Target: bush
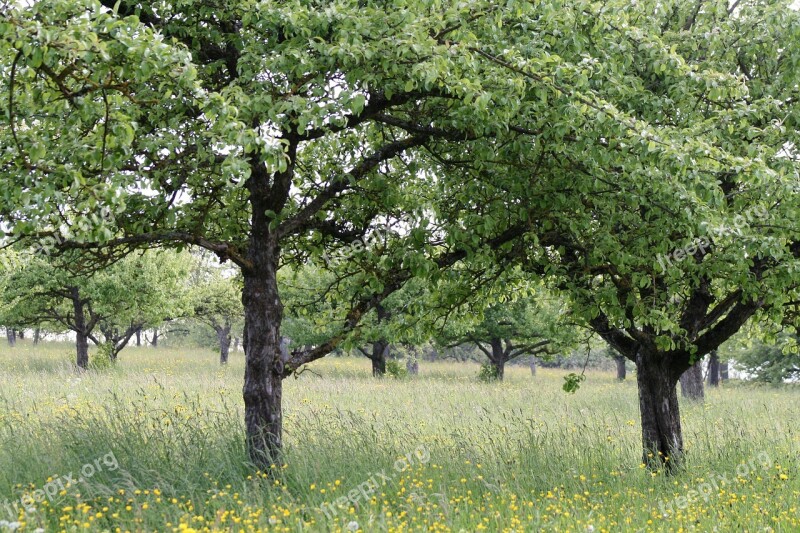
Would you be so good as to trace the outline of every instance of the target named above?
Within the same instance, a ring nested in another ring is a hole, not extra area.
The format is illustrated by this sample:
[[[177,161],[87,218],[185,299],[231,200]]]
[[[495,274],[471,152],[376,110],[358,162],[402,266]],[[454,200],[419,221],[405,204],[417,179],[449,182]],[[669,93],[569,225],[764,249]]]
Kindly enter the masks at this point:
[[[479,381],[484,382],[490,382],[498,380],[499,376],[498,372],[498,368],[490,363],[483,363],[480,368],[478,376]]]
[[[408,373],[405,367],[395,360],[387,360],[386,363],[386,374],[394,378],[398,379],[402,379],[407,377]]]

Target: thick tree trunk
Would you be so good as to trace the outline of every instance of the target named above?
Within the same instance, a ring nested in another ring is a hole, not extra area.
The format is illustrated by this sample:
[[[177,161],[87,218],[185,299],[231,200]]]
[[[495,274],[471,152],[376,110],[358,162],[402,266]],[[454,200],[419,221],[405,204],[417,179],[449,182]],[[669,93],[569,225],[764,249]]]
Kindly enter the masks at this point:
[[[76,364],[79,370],[87,370],[89,361],[88,352],[88,335],[86,319],[84,309],[84,303],[81,299],[78,287],[72,287],[70,291],[73,308],[76,337]]]
[[[616,372],[618,381],[625,381],[627,373],[626,364],[626,359],[623,355],[618,355],[614,357],[616,364]]]
[[[6,330],[7,339],[8,345],[13,348],[16,344],[16,332],[13,328],[7,327]]]
[[[223,365],[227,364],[229,357],[229,353],[231,342],[231,336],[230,334],[231,328],[229,324],[224,326],[217,326],[215,329],[220,347],[220,364]]]
[[[140,327],[136,332],[135,334],[136,338],[136,345],[137,347],[141,347],[141,335],[142,331]]]
[[[710,353],[708,368],[708,382],[709,386],[714,387],[718,387],[720,383],[720,362],[717,350],[715,350]]]
[[[680,378],[682,397],[696,401],[702,401],[704,398],[704,389],[702,367],[701,361],[698,361],[683,373]]]
[[[491,357],[490,359],[491,363],[494,368],[494,373],[497,380],[502,381],[504,378],[504,369],[506,361],[506,354],[503,345],[502,339],[496,338],[490,340],[491,352]]]
[[[372,372],[374,377],[381,377],[385,375],[386,371],[386,360],[389,354],[389,343],[385,340],[381,340],[372,343],[372,353],[370,358],[372,362]]]
[[[642,428],[643,462],[651,469],[663,468],[670,470],[680,463],[683,452],[683,444],[677,390],[678,377],[670,366],[667,358],[660,354],[640,349],[636,360],[637,380]]]
[[[18,330],[18,335],[17,335],[20,340],[24,340],[25,338],[25,332],[23,329],[19,329],[21,330]]]
[[[729,378],[729,364],[727,361],[720,364],[720,377],[721,381],[727,381]]]
[[[283,309],[277,286],[277,246],[267,243],[251,241],[250,256],[256,266],[252,271],[244,273],[243,301],[245,312],[245,326],[244,343],[246,360],[243,393],[245,408],[245,423],[248,448],[251,461],[263,470],[268,470],[271,464],[279,464],[282,444],[282,382],[285,360],[280,356],[281,348],[280,326],[282,321]]]
[[[151,342],[151,347],[156,348],[158,347],[159,332],[156,328],[153,332],[153,336]]]

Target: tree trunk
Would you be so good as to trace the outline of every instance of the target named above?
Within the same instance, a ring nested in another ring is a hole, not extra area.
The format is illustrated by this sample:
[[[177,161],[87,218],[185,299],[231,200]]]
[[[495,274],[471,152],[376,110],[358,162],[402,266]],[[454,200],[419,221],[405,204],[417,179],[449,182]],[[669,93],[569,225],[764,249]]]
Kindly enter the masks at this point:
[[[140,327],[136,332],[135,334],[136,336],[136,345],[137,347],[141,347],[141,335],[142,331]]]
[[[40,341],[41,334],[41,330],[37,327],[34,331],[33,343],[34,345],[38,345]]]
[[[19,329],[21,330],[18,330],[18,335],[17,335],[20,340],[24,340],[25,336],[25,332],[23,329]]]
[[[718,387],[720,383],[720,362],[717,350],[715,350],[710,353],[708,368],[708,382],[709,386],[714,387]]]
[[[617,381],[625,381],[627,372],[626,365],[626,359],[623,355],[618,355],[614,357],[616,364]]]
[[[721,381],[727,381],[729,378],[729,364],[727,361],[720,364],[720,377]]]
[[[386,360],[389,354],[389,343],[385,340],[380,340],[372,343],[372,353],[370,358],[372,362],[372,372],[374,377],[381,377],[385,375],[386,371]]]
[[[13,328],[7,327],[6,330],[7,339],[8,345],[13,348],[16,344],[16,332]]]
[[[704,391],[702,365],[701,361],[698,361],[682,374],[680,378],[682,397],[686,398],[690,400],[701,401],[704,399]]]
[[[506,361],[506,354],[503,345],[503,339],[495,338],[490,340],[491,352],[491,356],[490,358],[491,364],[494,368],[494,373],[497,380],[503,381],[504,377],[504,369]]]
[[[661,354],[640,349],[636,357],[637,379],[642,429],[643,455],[643,463],[653,470],[660,468],[671,470],[680,462],[683,451],[683,446],[677,390],[678,377],[669,364],[669,360]]]
[[[232,348],[234,352],[238,352],[240,344],[240,337],[236,336],[233,340],[233,348]]]
[[[243,337],[246,361],[243,394],[245,406],[245,423],[248,448],[251,461],[263,470],[268,471],[271,464],[280,464],[280,453],[282,445],[282,381],[285,361],[280,355],[281,345],[280,326],[282,321],[283,309],[277,286],[277,246],[256,241],[256,228],[251,239],[250,256],[256,266],[251,272],[244,271],[243,303],[245,311],[245,332]],[[261,219],[258,208],[254,206],[254,219]]]
[[[88,352],[88,335],[86,319],[84,311],[84,303],[81,299],[78,287],[71,287],[70,292],[73,308],[76,337],[76,363],[79,370],[87,370],[89,361]]]
[[[537,373],[537,360],[536,356],[531,356],[529,363],[530,371],[532,376],[535,377]]]
[[[226,324],[225,326],[217,326],[215,329],[220,347],[220,364],[223,365],[227,364],[229,356],[229,352],[231,343],[231,334],[230,336],[231,326]]]
[[[406,362],[406,368],[408,375],[418,375],[419,371],[419,364],[416,356],[409,358]]]
[[[151,347],[156,348],[158,347],[159,332],[156,328],[153,332],[153,336],[151,342]]]

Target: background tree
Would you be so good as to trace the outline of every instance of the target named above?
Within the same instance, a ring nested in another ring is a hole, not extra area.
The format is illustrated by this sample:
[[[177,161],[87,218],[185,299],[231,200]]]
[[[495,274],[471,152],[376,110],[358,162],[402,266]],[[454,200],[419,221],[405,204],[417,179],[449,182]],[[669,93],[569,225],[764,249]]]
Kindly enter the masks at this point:
[[[220,359],[220,364],[227,364],[231,345],[232,331],[240,331],[243,325],[243,310],[241,302],[241,283],[239,279],[226,275],[219,268],[210,268],[205,271],[192,287],[193,315],[196,319],[208,325],[214,330],[219,347]]]

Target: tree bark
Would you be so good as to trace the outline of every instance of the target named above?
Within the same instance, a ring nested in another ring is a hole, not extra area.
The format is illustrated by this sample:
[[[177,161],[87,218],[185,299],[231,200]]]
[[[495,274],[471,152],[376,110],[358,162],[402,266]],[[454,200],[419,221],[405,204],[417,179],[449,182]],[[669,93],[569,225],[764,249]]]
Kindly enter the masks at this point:
[[[141,335],[142,331],[140,327],[136,332],[135,334],[136,338],[136,345],[137,347],[141,347]]]
[[[714,387],[719,387],[720,381],[720,363],[719,356],[717,350],[715,350],[710,353],[708,368],[708,382],[709,386]]]
[[[20,340],[24,340],[25,338],[25,330],[23,329],[21,329],[19,330],[17,335]]]
[[[385,340],[380,340],[372,343],[372,353],[370,358],[372,362],[372,372],[374,377],[381,377],[385,375],[386,371],[386,360],[389,354],[389,343]]]
[[[243,395],[245,406],[245,423],[248,448],[251,461],[263,470],[268,471],[271,464],[279,464],[282,444],[282,382],[285,360],[281,355],[281,342],[280,329],[283,313],[283,306],[279,295],[277,282],[278,246],[265,237],[269,235],[267,228],[269,222],[265,213],[266,209],[254,202],[253,226],[249,256],[254,265],[254,269],[244,271],[243,303],[245,312],[245,325],[244,342],[246,363]]]
[[[506,361],[506,354],[503,345],[502,339],[496,338],[491,340],[490,344],[491,348],[491,363],[495,370],[496,380],[503,381],[504,377],[504,369]]]
[[[701,360],[697,362],[684,372],[680,378],[682,397],[696,401],[702,401],[704,398],[704,390],[702,368]]]
[[[531,356],[529,363],[530,371],[532,376],[535,377],[537,373],[537,360],[536,356]]]
[[[721,381],[725,381],[729,380],[729,364],[727,361],[720,364],[720,377]]]
[[[16,332],[13,328],[7,327],[6,330],[7,339],[8,345],[13,348],[16,344]]]
[[[231,327],[228,323],[227,325],[214,327],[215,329],[220,347],[220,364],[223,365],[227,364],[229,357],[229,353],[231,342],[231,334],[230,336]]]
[[[626,359],[623,355],[618,355],[614,357],[616,364],[616,372],[618,381],[625,381],[627,373],[626,364]]]
[[[70,292],[73,308],[76,338],[76,364],[79,370],[87,370],[89,361],[88,352],[88,337],[89,333],[84,310],[84,303],[80,296],[79,287],[71,287]]]
[[[159,332],[158,329],[154,329],[153,332],[153,336],[151,342],[151,347],[156,348],[158,347]]]
[[[34,345],[38,345],[40,341],[41,333],[41,329],[37,327],[34,331],[33,343]]]
[[[637,379],[642,429],[643,461],[650,469],[664,468],[671,471],[679,462],[683,453],[683,444],[677,390],[678,375],[670,365],[670,359],[662,354],[640,348],[636,357]]]

